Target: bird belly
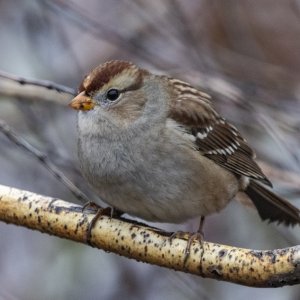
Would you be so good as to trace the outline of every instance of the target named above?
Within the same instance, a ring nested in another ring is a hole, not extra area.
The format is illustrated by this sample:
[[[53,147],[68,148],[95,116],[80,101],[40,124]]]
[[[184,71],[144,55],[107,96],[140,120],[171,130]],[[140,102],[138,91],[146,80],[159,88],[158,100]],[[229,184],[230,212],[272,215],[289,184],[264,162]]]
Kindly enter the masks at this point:
[[[118,144],[115,148],[111,143],[108,150],[103,143],[100,150],[96,150],[103,155],[98,155],[99,159],[97,163],[89,161],[89,157],[96,157],[89,154],[81,158],[83,174],[95,189],[103,201],[116,208],[131,215],[150,221],[156,222],[179,223],[197,216],[205,216],[221,210],[235,195],[238,191],[238,181],[233,175],[210,160],[200,155],[196,150],[180,146],[163,149],[155,149],[151,147],[147,151],[132,155],[131,146]],[[92,151],[91,147],[81,153]]]

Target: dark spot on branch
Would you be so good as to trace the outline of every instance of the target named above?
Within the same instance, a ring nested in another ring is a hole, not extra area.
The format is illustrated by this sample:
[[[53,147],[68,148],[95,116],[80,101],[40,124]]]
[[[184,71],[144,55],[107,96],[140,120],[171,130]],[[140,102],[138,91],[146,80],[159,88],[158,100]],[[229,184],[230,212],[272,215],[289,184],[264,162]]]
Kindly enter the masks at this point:
[[[267,255],[271,258],[271,262],[273,265],[276,261],[276,256],[273,251],[267,251],[266,254]]]
[[[251,254],[256,257],[260,259],[264,256],[263,255],[262,251],[250,251],[250,255]]]
[[[222,272],[220,267],[216,267],[214,266],[209,268],[209,272],[217,277],[221,277],[222,276]]]
[[[228,252],[225,250],[220,250],[219,253],[219,258],[222,258],[224,256],[226,256],[224,255]]]

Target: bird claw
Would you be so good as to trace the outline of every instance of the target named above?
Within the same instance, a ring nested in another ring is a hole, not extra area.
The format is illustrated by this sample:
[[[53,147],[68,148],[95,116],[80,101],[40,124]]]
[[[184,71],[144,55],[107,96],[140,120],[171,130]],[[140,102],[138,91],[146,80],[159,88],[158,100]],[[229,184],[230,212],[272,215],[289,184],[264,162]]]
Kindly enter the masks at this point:
[[[85,203],[82,207],[82,213],[85,213],[86,210],[90,210],[97,211],[100,209],[104,209],[103,208],[94,202],[93,201],[89,201]]]
[[[110,216],[111,215],[111,211],[110,207],[106,208],[103,208],[101,207],[99,205],[95,215],[89,223],[88,226],[85,237],[84,239],[86,244],[88,244],[92,246],[91,240],[91,236],[92,230],[95,225],[95,224],[100,217],[104,215]],[[93,207],[94,209],[96,208],[94,207]]]
[[[201,232],[197,232],[190,234],[190,235],[188,239],[187,245],[185,249],[184,256],[184,266],[185,266],[190,255],[190,252],[193,241],[197,240],[198,241],[199,241],[201,248],[203,248],[204,234]]]
[[[183,239],[187,240],[187,245],[184,251],[184,266],[185,266],[190,255],[190,252],[193,241],[198,240],[200,244],[201,247],[203,247],[203,243],[204,237],[203,232],[199,232],[191,233],[181,231],[177,231],[177,232],[172,233],[172,235],[168,238],[171,245],[172,243],[175,238]]]
[[[92,246],[91,239],[91,233],[94,226],[98,219],[102,216],[106,216],[110,218],[110,219],[114,217],[119,217],[124,213],[112,207],[108,207],[104,208],[100,206],[94,202],[90,201],[85,204],[82,208],[82,213],[85,214],[85,211],[90,209],[97,213],[95,213],[95,215],[89,223],[88,226],[84,239],[86,244],[88,244]]]
[[[184,266],[186,266],[187,261],[190,255],[190,252],[192,244],[194,240],[198,240],[202,249],[203,245],[204,237],[203,229],[205,217],[203,216],[201,216],[198,231],[193,233],[189,233],[181,231],[175,232],[169,237],[170,244],[172,244],[172,241],[174,238],[187,239],[187,245],[184,252]]]

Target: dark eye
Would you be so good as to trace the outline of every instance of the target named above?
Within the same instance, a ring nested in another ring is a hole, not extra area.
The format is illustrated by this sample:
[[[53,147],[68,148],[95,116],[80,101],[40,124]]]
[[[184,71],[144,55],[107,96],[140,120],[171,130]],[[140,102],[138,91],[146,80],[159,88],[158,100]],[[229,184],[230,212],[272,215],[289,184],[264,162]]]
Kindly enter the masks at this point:
[[[118,90],[116,89],[110,89],[109,91],[108,89],[107,96],[106,94],[108,100],[113,101],[117,99],[118,99],[118,98],[120,94]]]

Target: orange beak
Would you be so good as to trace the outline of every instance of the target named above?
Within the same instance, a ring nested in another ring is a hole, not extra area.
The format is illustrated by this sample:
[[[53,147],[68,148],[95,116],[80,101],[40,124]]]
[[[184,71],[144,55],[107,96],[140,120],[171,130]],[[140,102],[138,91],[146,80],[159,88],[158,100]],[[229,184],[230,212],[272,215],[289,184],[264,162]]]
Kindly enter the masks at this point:
[[[77,110],[84,110],[82,111],[92,110],[95,106],[95,102],[89,97],[85,95],[85,92],[82,92],[78,94],[69,104],[70,107]]]

